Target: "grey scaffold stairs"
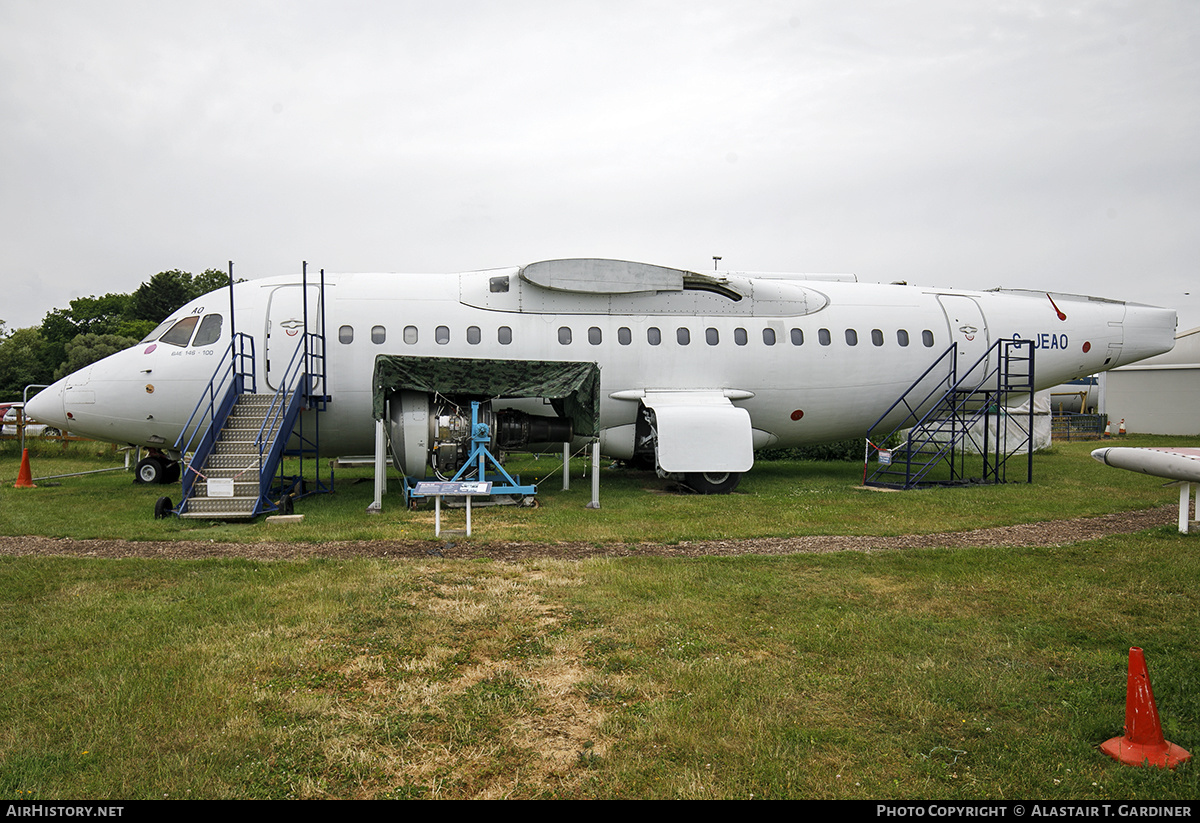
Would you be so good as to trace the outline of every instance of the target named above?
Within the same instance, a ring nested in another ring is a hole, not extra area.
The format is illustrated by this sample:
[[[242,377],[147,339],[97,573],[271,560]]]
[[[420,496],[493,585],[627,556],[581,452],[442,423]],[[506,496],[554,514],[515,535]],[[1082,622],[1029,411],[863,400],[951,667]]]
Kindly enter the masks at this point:
[[[864,465],[864,485],[903,489],[925,486],[976,482],[993,483],[1004,482],[1008,458],[1024,450],[1028,458],[1028,482],[1032,481],[1034,349],[1030,340],[999,340],[966,369],[959,368],[957,346],[953,343],[874,425],[868,434]],[[1017,425],[1016,442],[1010,442],[1009,427],[1000,422],[1011,418],[1006,405],[1016,397],[1030,397],[1027,424]],[[967,479],[966,455],[974,454],[983,462],[979,477]]]

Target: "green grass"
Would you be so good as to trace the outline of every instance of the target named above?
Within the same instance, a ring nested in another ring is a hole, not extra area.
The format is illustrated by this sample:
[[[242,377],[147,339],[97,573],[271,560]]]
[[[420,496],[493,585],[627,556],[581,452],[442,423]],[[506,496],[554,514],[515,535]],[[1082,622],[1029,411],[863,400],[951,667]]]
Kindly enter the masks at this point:
[[[1107,468],[1089,457],[1096,442],[1062,444],[1035,457],[1034,484],[1012,483],[984,487],[940,488],[898,493],[861,489],[861,463],[792,461],[758,462],[733,495],[710,497],[678,493],[676,486],[649,473],[603,466],[599,511],[585,508],[592,495],[582,460],[577,463],[570,491],[562,492],[559,456],[523,457],[511,461],[509,469],[540,482],[538,510],[509,507],[474,508],[473,540],[577,541],[599,543],[658,542],[820,534],[891,535],[998,526],[1153,507],[1177,501],[1177,492],[1144,475]],[[221,541],[423,539],[433,537],[432,509],[404,510],[393,477],[382,515],[364,514],[374,495],[371,468],[338,471],[333,494],[307,497],[295,506],[305,521],[287,526],[172,519],[153,520],[154,500],[164,494],[178,500],[179,486],[134,486],[131,474],[118,472],[49,481],[32,490],[13,490],[20,459],[15,449],[0,452],[0,534],[38,534],[58,537],[151,540],[189,538]],[[51,445],[31,459],[35,478],[121,463],[111,451],[102,460]],[[1120,441],[1129,445],[1180,444],[1181,438],[1137,437]],[[461,526],[462,511],[445,514],[451,525]]]
[[[1122,732],[1128,648],[1144,647],[1167,739],[1194,752],[1200,747],[1200,653],[1194,644],[1200,601],[1200,535],[1178,535],[1173,525],[1059,548],[968,548],[764,557],[541,559],[518,562],[428,560],[191,561],[0,557],[0,793],[11,799],[108,798],[770,798],[1191,800],[1200,794],[1195,764],[1170,771],[1124,767],[1100,754],[1098,744]],[[759,465],[741,493],[722,500],[670,494],[649,475],[605,474],[601,512],[584,510],[588,488],[546,495],[541,509],[479,511],[479,532],[544,540],[619,530],[693,540],[727,534],[932,532],[1175,503],[1178,493],[1151,478],[1100,466],[1076,443],[1037,458],[1036,484],[889,494],[857,491],[854,465]],[[43,490],[0,492],[2,530],[20,534],[10,515],[46,533],[196,535],[266,539],[282,532],[263,524],[213,527],[153,522],[147,506],[159,492],[100,474]],[[422,512],[362,513],[371,493],[340,479],[336,495],[304,501],[305,528],[430,535]],[[80,498],[98,511],[74,521]]]

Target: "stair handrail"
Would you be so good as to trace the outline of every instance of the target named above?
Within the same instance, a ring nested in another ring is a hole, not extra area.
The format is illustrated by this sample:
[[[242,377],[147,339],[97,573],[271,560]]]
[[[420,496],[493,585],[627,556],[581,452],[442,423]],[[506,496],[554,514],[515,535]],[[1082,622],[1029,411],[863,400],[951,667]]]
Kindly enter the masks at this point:
[[[260,485],[260,503],[269,491],[275,461],[282,449],[277,443],[280,436],[284,434],[283,423],[303,397],[308,394],[310,386],[308,372],[306,368],[311,340],[320,336],[306,331],[302,335],[279,381],[278,386],[266,411],[254,441],[259,457]]]
[[[948,382],[956,373],[957,361],[957,343],[953,342],[933,362],[925,371],[904,390],[896,401],[869,427],[868,431],[872,431],[898,407],[903,403],[908,412],[904,420],[914,417],[916,413],[912,406],[907,402],[908,395],[926,379],[947,356],[951,356],[951,362],[946,378],[939,379],[934,386],[916,405],[917,410],[936,393],[941,385]],[[897,425],[892,433],[899,429]],[[945,392],[950,391],[952,387]]]
[[[963,386],[972,376],[976,369],[988,359],[995,349],[997,356],[995,362],[973,386],[965,391],[976,392],[995,376],[998,388],[985,390],[990,395],[997,395],[1001,393],[999,376],[1002,370],[1002,364],[1011,347],[1033,346],[1032,340],[998,338],[943,394],[943,398],[954,396],[964,391]],[[923,430],[930,418],[941,406],[936,402],[920,418],[908,425],[909,420],[916,417],[912,407],[905,401],[906,397],[951,350],[957,348],[957,343],[952,343],[950,348],[931,365],[871,427],[870,433],[903,401],[909,412],[888,434],[884,441],[890,440],[901,428],[909,427],[910,433],[907,439],[909,455],[906,476],[911,476],[911,452],[914,441],[912,431]],[[991,402],[991,398],[972,414],[964,418],[964,425],[969,426],[985,414]],[[949,443],[938,451],[937,458],[929,462],[922,471],[918,472],[915,480],[919,480],[929,469],[951,447]],[[864,457],[864,483],[867,482],[866,470],[871,448],[880,449],[868,437],[866,453]],[[960,409],[969,401],[965,395],[951,406],[952,415],[957,419]],[[930,432],[925,438],[915,441],[921,449],[935,440]],[[934,394],[932,390],[922,399],[917,408]],[[1033,387],[1032,383],[1029,390],[1032,395]],[[952,369],[951,376],[956,373]]]
[[[175,443],[173,447],[185,456],[189,451],[193,455],[182,478],[182,498],[180,512],[185,508],[196,480],[192,468],[197,461],[203,463],[216,440],[217,435],[237,396],[246,390],[248,382],[251,392],[255,386],[254,363],[254,341],[252,336],[234,332],[210,379]]]

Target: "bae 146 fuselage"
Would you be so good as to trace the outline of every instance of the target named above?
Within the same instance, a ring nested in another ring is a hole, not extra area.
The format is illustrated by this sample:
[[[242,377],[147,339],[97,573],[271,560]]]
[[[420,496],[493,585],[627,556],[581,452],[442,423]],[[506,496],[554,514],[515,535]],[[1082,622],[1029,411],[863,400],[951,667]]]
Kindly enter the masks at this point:
[[[330,455],[368,454],[374,449],[372,368],[378,355],[530,361],[589,361],[600,366],[600,439],[602,452],[618,459],[635,455],[638,415],[653,403],[687,412],[677,419],[692,429],[687,456],[671,454],[667,471],[745,471],[754,449],[820,443],[863,434],[951,343],[959,344],[959,363],[973,363],[999,338],[1030,340],[1036,348],[1036,385],[1044,388],[1168,351],[1174,344],[1176,316],[1171,310],[1098,298],[1028,291],[969,291],[858,283],[849,278],[687,272],[619,261],[567,260],[462,274],[328,274],[324,280],[327,409],[321,413],[321,448]],[[29,413],[37,419],[92,438],[171,450],[230,341],[230,298],[227,290],[205,295],[178,310],[141,343],[61,379],[29,402]],[[274,390],[305,326],[317,332],[321,289],[309,282],[307,309],[299,275],[242,282],[234,286],[235,328],[255,338],[257,390]]]

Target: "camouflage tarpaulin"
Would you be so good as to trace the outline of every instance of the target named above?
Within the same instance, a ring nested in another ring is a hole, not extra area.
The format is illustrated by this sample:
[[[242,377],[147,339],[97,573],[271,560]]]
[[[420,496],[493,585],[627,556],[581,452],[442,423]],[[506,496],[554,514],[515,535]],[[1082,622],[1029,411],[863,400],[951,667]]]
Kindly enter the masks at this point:
[[[598,364],[588,362],[533,361],[380,355],[376,358],[373,377],[373,412],[376,419],[383,419],[386,396],[401,389],[440,394],[446,397],[480,399],[541,397],[550,399],[558,412],[573,421],[575,436],[594,437],[598,432],[600,377]]]

